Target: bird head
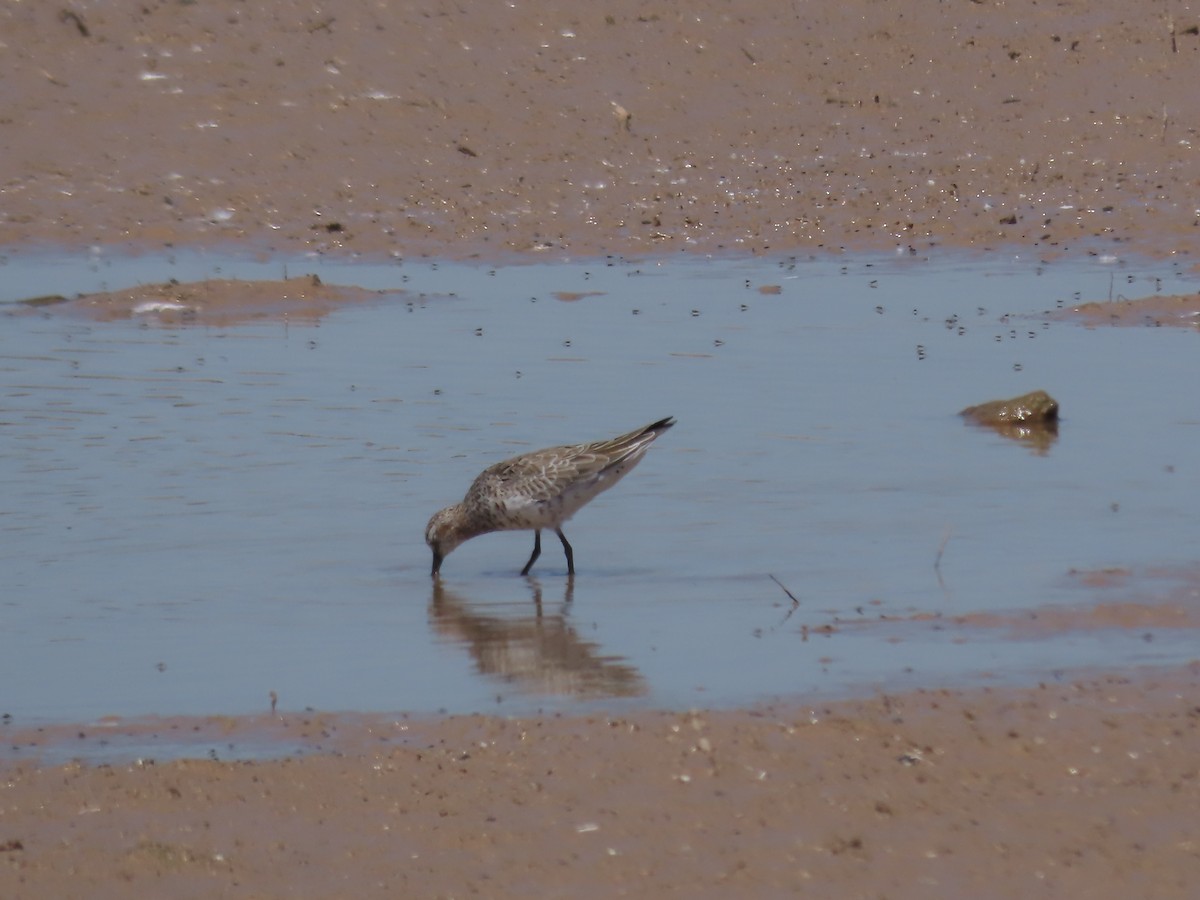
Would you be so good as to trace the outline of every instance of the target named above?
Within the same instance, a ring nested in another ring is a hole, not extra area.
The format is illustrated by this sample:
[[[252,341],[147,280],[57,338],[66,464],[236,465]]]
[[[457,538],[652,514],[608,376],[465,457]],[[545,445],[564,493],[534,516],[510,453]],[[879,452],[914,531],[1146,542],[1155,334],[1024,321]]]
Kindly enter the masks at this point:
[[[431,575],[435,577],[439,575],[441,565],[445,557],[449,554],[466,539],[460,526],[459,506],[451,506],[441,510],[432,516],[425,531],[425,539],[433,554],[433,559]]]

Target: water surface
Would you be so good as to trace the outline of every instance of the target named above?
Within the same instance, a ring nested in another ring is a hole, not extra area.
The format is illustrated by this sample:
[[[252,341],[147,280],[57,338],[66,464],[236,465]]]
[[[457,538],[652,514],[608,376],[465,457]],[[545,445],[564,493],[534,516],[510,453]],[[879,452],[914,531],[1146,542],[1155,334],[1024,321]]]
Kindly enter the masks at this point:
[[[1200,417],[1194,395],[1198,335],[1184,328],[1086,329],[1041,314],[1082,300],[1195,290],[1194,279],[1168,265],[1101,260],[1043,265],[1012,258],[604,261],[502,267],[185,256],[120,258],[97,254],[6,259],[0,304],[0,711],[23,723],[100,717],[263,712],[273,691],[282,709],[510,712],[622,705],[727,706],[777,697],[833,696],[858,690],[1035,678],[1081,666],[1172,663],[1193,655],[1193,630],[1096,628],[1023,636],[949,621],[976,612],[1024,618],[1045,607],[1080,607],[1122,597],[1081,588],[1071,570],[1194,566],[1200,489]],[[529,533],[483,536],[448,557],[440,589],[431,584],[423,525],[486,465],[526,449],[609,436],[669,414],[679,421],[628,478],[568,524],[579,573],[571,584],[552,535],[530,580],[516,575],[532,547]],[[274,321],[219,328],[137,321],[98,323],[54,311],[10,315],[18,298],[208,277],[276,278],[311,271],[326,281],[399,292],[310,324]],[[1043,454],[960,421],[961,407],[1041,387],[1062,404],[1060,435]]]

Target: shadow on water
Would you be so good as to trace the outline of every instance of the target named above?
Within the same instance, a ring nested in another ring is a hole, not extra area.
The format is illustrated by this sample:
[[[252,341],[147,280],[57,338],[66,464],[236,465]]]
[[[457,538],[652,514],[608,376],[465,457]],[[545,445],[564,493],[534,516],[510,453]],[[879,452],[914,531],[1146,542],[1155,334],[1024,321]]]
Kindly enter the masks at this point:
[[[730,706],[782,696],[833,696],[863,689],[1032,678],[1081,666],[1173,663],[1194,655],[1196,510],[1200,505],[1200,416],[1194,400],[1196,329],[1083,327],[1058,320],[1064,307],[1109,296],[1193,291],[1193,276],[1166,265],[1099,260],[1041,265],[1006,259],[592,261],[496,268],[428,263],[241,260],[203,256],[116,258],[96,255],[5,260],[0,295],[0,678],[10,721],[84,721],[95,717],[265,712],[276,695],[281,709],[438,712],[571,710],[628,705]],[[679,420],[626,480],[571,520],[577,576],[571,583],[552,554],[529,581],[515,575],[530,550],[527,532],[483,536],[458,548],[433,586],[422,531],[431,512],[457,500],[483,467],[526,450],[611,436],[669,414]],[[186,288],[199,279],[277,279],[310,274],[309,287],[352,285],[384,295],[294,318],[265,301],[254,320],[204,317],[210,294]],[[964,425],[959,409],[1041,388],[1062,405],[1055,431],[1034,435]],[[100,322],[57,304],[19,307],[16,300],[136,287],[137,312]],[[147,284],[179,281],[162,303]],[[1133,573],[1097,589],[1093,573]]]

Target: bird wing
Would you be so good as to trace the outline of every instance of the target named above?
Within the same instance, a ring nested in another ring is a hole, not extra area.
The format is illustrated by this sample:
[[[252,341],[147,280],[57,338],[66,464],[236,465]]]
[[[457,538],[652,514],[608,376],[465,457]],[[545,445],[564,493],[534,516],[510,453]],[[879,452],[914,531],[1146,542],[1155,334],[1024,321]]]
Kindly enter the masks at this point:
[[[582,444],[549,448],[521,455],[493,465],[480,474],[468,491],[464,504],[499,502],[512,511],[550,504],[575,508],[609,486],[601,484],[609,480],[614,483],[640,460],[657,435],[675,423],[668,418],[611,439]]]

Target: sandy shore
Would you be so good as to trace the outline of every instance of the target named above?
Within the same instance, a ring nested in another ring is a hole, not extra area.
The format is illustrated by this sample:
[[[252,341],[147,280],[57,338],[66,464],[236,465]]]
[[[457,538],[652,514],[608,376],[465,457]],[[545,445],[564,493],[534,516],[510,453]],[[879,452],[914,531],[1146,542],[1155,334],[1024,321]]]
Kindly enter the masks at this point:
[[[358,720],[340,728],[337,720],[285,713],[276,723],[225,724],[229,741],[263,729],[276,738],[320,746],[323,752],[276,762],[235,763],[201,760],[104,766],[6,764],[0,816],[0,895],[7,898],[169,896],[387,897],[538,896],[1092,897],[1190,897],[1200,859],[1200,706],[1200,664],[1176,672],[1131,680],[1112,676],[1025,691],[935,692],[862,701],[737,712],[647,713],[625,718],[504,719],[472,717],[397,722]],[[165,736],[197,726],[166,720],[154,727]]]
[[[0,69],[7,99],[0,123],[0,246],[247,243],[276,250],[448,255],[549,253],[798,252],[863,248],[1000,247],[1047,255],[1093,251],[1192,255],[1197,241],[1196,160],[1200,114],[1200,9],[1176,0],[1136,7],[1118,0],[947,4],[922,0],[897,11],[868,1],[730,4],[709,0],[658,8],[626,0],[590,7],[558,2],[409,4],[150,0],[145,3],[4,3],[0,8]]]
[[[677,252],[786,253],[953,247],[1050,257],[1089,253],[1196,255],[1200,8],[1169,2],[840,3],[528,4],[243,3],[236,0],[0,3],[0,245],[13,254],[41,246],[223,246],[248,251],[492,258]],[[31,736],[0,725],[0,897],[727,896],[1190,897],[1200,865],[1200,666],[1174,672],[1112,676],[1027,690],[938,693],[746,712],[648,713],[617,721],[598,718],[327,723],[285,713],[267,732],[315,751],[279,761],[39,765]]]

